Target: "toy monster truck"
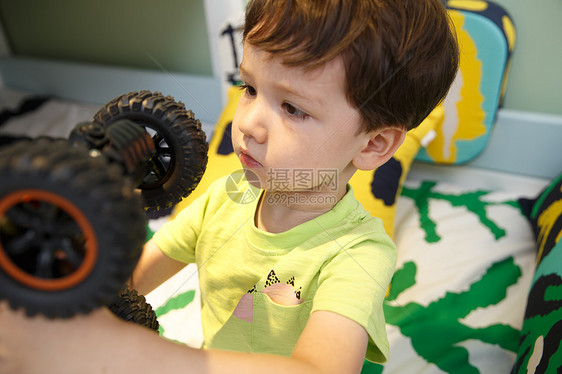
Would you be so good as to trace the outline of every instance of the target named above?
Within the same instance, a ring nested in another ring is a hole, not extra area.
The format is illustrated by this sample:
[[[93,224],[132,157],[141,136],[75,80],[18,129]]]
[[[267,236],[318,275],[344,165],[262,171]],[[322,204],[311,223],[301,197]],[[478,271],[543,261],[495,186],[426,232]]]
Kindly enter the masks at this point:
[[[18,142],[0,149],[0,299],[7,299],[13,308],[24,307],[28,315],[40,313],[50,317],[66,317],[112,303],[129,277],[140,256],[146,236],[146,213],[171,207],[193,190],[203,175],[207,160],[207,146],[201,124],[183,104],[157,92],[133,92],[117,97],[100,109],[91,123],[78,123],[68,139],[40,138]]]

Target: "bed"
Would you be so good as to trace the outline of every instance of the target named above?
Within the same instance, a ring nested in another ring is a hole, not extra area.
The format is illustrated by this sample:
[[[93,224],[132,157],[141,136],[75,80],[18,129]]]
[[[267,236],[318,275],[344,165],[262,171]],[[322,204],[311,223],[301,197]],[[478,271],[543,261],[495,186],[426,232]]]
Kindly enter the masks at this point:
[[[491,2],[477,9],[449,6],[461,47],[461,72],[446,100],[408,138],[391,162],[375,171],[359,173],[350,181],[357,196],[366,208],[382,218],[398,249],[398,263],[384,306],[391,349],[389,361],[384,365],[365,363],[362,373],[460,373],[555,372],[562,364],[562,310],[561,183],[562,163],[558,144],[562,138],[562,117],[504,110],[501,105],[508,78],[510,57],[516,42],[514,27],[506,11]],[[0,59],[0,71],[4,83],[0,90],[0,146],[22,137],[53,136],[66,138],[76,123],[91,120],[101,105],[120,94],[141,89],[158,90],[182,100],[202,121],[210,143],[208,169],[197,190],[167,214],[149,219],[149,228],[154,231],[197,196],[215,179],[241,168],[228,146],[230,123],[240,91],[229,84],[236,75],[236,63],[226,58],[221,59],[221,78],[204,78],[100,66],[11,57]],[[197,268],[188,266],[146,297],[158,316],[161,336],[198,348],[202,342],[199,312]],[[232,40],[218,37],[225,57],[236,47]],[[237,27],[240,15],[233,15],[220,27]],[[530,153],[526,144],[541,145]]]

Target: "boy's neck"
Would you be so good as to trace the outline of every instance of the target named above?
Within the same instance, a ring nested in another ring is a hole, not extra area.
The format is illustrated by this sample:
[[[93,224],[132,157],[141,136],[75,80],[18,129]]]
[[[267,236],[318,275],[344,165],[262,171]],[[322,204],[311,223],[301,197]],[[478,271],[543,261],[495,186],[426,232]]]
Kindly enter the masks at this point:
[[[331,210],[343,197],[347,191],[345,187],[336,191],[324,192],[309,191],[305,192],[284,191],[278,192],[265,190],[262,195],[257,207],[255,217],[255,226],[261,230],[272,233],[280,233],[286,231],[315,218]]]

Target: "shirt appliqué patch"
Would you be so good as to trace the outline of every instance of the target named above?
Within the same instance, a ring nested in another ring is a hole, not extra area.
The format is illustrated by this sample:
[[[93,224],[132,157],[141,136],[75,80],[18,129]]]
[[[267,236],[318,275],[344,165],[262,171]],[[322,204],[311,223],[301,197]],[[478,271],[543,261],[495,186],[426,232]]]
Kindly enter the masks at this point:
[[[297,290],[295,287],[295,279],[293,275],[287,282],[282,283],[277,276],[274,270],[271,270],[265,283],[265,287],[260,291],[258,291],[255,284],[247,293],[243,295],[233,313],[238,318],[248,322],[253,322],[253,295],[255,292],[261,292],[267,295],[274,303],[285,306],[292,306],[300,304],[305,300],[301,298],[301,287]]]

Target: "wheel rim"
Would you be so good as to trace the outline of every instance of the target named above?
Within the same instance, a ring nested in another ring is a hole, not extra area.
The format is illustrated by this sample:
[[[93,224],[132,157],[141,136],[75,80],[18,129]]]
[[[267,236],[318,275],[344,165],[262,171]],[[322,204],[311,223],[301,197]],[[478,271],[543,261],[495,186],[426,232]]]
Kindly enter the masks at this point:
[[[98,245],[95,232],[86,216],[70,201],[56,194],[47,191],[30,189],[16,191],[5,196],[0,201],[0,268],[18,282],[32,288],[49,291],[58,291],[74,287],[79,284],[92,272],[98,257]]]
[[[150,169],[143,179],[142,183],[138,188],[145,189],[150,189],[158,187],[162,185],[167,181],[173,173],[175,165],[175,155],[172,148],[167,141],[165,136],[152,127],[146,124],[142,124],[142,125],[152,138],[154,143],[156,152],[155,155],[150,158],[149,163]]]

